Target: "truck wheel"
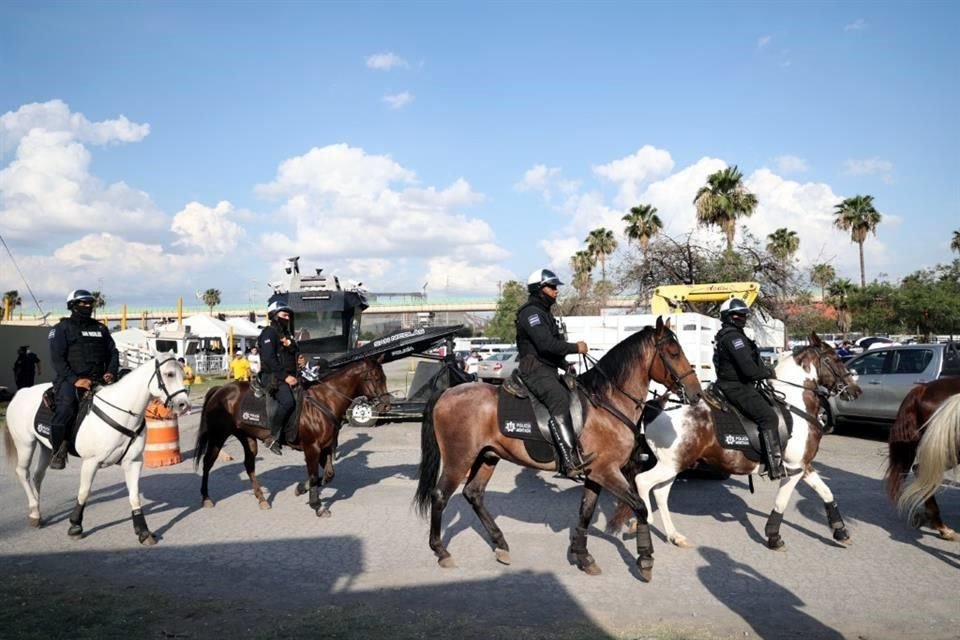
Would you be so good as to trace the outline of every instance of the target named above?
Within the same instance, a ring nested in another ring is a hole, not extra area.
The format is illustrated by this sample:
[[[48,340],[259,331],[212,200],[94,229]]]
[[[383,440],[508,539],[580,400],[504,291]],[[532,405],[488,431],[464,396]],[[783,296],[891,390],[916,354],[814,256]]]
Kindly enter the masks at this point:
[[[820,400],[820,409],[817,416],[822,426],[823,434],[832,434],[835,429],[835,424],[828,402],[822,399]]]
[[[377,419],[374,410],[374,406],[364,398],[358,398],[351,404],[346,413],[346,417],[349,424],[354,427],[366,427],[375,426]]]

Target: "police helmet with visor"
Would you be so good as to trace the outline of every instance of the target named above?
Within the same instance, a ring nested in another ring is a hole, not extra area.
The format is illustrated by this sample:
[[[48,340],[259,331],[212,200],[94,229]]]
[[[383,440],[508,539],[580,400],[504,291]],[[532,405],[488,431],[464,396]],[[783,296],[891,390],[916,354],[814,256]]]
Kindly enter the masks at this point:
[[[79,302],[88,302],[92,304],[95,303],[96,299],[94,295],[88,290],[78,289],[79,290],[74,290],[69,293],[66,299],[66,306],[68,310],[72,310],[75,305]]]
[[[544,268],[536,270],[530,274],[527,283],[528,292],[532,294],[537,293],[543,287],[547,286],[555,288],[564,284],[553,271]]]
[[[726,321],[732,316],[738,315],[741,316],[746,317],[750,315],[751,311],[746,303],[740,298],[733,297],[724,301],[720,308],[720,317],[721,321]]]

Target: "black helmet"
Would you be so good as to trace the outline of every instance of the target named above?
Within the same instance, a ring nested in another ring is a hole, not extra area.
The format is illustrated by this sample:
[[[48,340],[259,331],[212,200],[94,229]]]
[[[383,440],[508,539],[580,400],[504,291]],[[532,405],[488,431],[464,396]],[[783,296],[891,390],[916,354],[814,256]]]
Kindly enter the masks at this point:
[[[68,295],[66,299],[66,306],[68,310],[72,310],[74,305],[78,302],[82,301],[86,301],[91,303],[95,303],[96,299],[92,293],[86,290],[73,290]]]
[[[733,297],[724,301],[720,308],[720,317],[721,321],[726,321],[730,315],[739,315],[746,316],[750,315],[751,311],[746,303],[740,298]]]
[[[545,269],[539,269],[530,274],[527,283],[528,292],[532,294],[537,293],[542,287],[547,286],[557,287],[564,284],[552,270]]]

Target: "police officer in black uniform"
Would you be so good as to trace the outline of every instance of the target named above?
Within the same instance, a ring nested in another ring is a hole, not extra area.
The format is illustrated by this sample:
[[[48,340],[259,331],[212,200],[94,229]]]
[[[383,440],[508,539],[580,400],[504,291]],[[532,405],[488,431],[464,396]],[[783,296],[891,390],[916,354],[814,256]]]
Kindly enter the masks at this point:
[[[108,329],[91,317],[95,298],[88,290],[74,290],[67,296],[67,309],[71,311],[71,317],[63,318],[49,333],[50,357],[57,375],[54,382],[55,396],[55,409],[51,424],[50,438],[53,454],[49,465],[50,469],[64,469],[67,455],[67,431],[75,420],[80,399],[96,382],[110,384],[117,378],[119,366],[119,355]]]
[[[269,411],[271,435],[263,442],[274,454],[282,455],[281,439],[285,424],[296,407],[295,389],[299,385],[298,370],[300,351],[294,335],[293,312],[282,300],[275,300],[268,306],[268,318],[271,324],[263,329],[258,339],[258,346],[261,356],[261,371],[262,381],[273,401],[273,410]]]
[[[743,332],[750,310],[744,301],[738,298],[730,298],[722,304],[720,314],[722,326],[715,338],[714,364],[717,377],[717,385],[729,401],[748,418],[757,423],[762,446],[766,459],[770,479],[778,479],[784,475],[781,446],[779,440],[778,427],[779,419],[771,404],[757,389],[757,383],[762,380],[777,377],[773,368],[762,364],[757,345]]]
[[[586,342],[569,343],[564,339],[557,322],[550,310],[558,295],[558,287],[563,284],[553,272],[547,269],[538,269],[529,276],[527,285],[529,296],[527,302],[518,310],[516,323],[520,373],[529,390],[548,407],[551,416],[549,425],[559,457],[561,473],[573,479],[578,478],[587,464],[592,460],[593,455],[583,456],[568,415],[569,407],[569,391],[558,377],[558,369],[566,369],[565,355],[588,352]]]

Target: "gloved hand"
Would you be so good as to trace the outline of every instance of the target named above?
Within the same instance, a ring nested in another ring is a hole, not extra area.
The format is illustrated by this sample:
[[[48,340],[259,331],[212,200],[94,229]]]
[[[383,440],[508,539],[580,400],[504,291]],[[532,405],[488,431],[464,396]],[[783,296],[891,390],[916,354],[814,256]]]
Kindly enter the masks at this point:
[[[767,366],[766,369],[766,373],[767,373],[766,377],[769,379],[776,379],[777,377],[776,371],[774,367],[772,366]]]
[[[297,378],[293,376],[288,375],[287,377],[286,375],[285,381],[290,387],[294,387],[297,386],[298,382]]]
[[[575,344],[577,344],[577,353],[580,354],[585,354],[588,352],[588,348],[587,344],[583,341],[579,341]]]
[[[114,381],[114,376],[113,374],[108,372],[103,375],[103,380],[105,384],[109,385],[113,383]]]
[[[92,386],[92,381],[86,378],[78,378],[73,385],[77,388],[81,388],[86,390],[90,390]]]

